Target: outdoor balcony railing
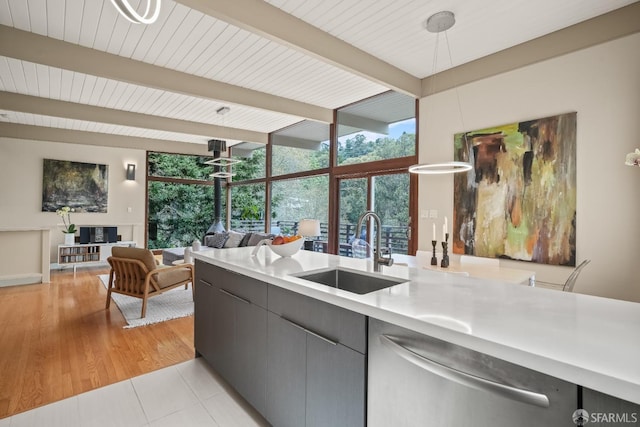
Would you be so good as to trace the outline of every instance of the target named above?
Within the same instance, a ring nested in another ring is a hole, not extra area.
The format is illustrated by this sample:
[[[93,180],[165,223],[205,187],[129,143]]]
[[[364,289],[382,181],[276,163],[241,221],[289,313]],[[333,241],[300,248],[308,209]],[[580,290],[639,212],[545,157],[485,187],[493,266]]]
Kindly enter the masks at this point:
[[[391,249],[392,253],[401,254],[407,254],[408,245],[407,232],[407,226],[394,226],[382,225],[382,235],[381,246],[386,247]],[[347,256],[352,256],[351,244],[356,234],[356,224],[341,223],[339,237],[340,251],[340,255]],[[232,220],[231,224],[233,230],[240,230],[260,232],[264,232],[264,221],[254,220]],[[298,221],[283,220],[272,222],[272,233],[297,234]],[[328,223],[321,223],[321,235],[311,239],[318,242],[314,245],[314,250],[326,252],[327,248],[328,227]]]

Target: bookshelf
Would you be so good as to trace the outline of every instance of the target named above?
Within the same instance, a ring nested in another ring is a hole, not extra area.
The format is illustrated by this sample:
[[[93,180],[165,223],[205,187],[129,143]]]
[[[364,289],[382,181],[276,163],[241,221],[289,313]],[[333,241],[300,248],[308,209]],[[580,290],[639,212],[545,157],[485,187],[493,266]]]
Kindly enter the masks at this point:
[[[82,264],[106,262],[107,258],[111,255],[111,249],[115,246],[135,247],[137,242],[131,241],[120,241],[113,243],[99,243],[85,244],[63,245],[58,245],[58,263],[60,266],[69,265],[73,265],[75,275],[77,265]]]

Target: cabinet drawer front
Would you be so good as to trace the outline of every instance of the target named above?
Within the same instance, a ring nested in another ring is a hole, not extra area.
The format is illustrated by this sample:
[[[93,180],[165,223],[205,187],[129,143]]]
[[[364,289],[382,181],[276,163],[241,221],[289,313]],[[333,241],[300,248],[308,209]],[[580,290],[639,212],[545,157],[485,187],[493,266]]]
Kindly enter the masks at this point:
[[[204,285],[212,286],[221,290],[226,293],[244,300],[264,308],[267,306],[267,284],[258,280],[200,261],[196,260],[195,266],[196,282],[196,287],[202,280]]]
[[[309,330],[361,353],[366,354],[366,319],[363,315],[338,307],[271,285],[268,288],[268,310]]]

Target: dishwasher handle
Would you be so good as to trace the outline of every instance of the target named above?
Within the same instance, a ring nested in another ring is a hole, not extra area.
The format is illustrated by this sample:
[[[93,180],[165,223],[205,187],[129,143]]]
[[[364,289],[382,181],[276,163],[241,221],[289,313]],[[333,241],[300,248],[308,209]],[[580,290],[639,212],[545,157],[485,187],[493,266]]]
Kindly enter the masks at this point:
[[[520,402],[533,405],[544,408],[548,408],[550,404],[547,396],[543,394],[521,389],[485,379],[456,369],[431,360],[410,350],[399,344],[397,338],[386,335],[381,335],[380,338],[381,343],[406,360],[428,371],[441,377],[478,390],[487,392]]]

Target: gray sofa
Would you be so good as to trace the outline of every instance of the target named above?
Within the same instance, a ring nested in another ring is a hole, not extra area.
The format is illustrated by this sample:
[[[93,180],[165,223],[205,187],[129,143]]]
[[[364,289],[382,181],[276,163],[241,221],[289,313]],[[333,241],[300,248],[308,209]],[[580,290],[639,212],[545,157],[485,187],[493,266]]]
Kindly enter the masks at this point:
[[[220,233],[213,233],[204,236],[203,243],[203,249],[206,247],[219,248],[217,249],[227,248],[249,246],[254,246],[264,239],[272,239],[275,235],[267,233],[249,232],[236,231],[230,230],[231,231]],[[184,259],[184,255],[185,247],[172,248],[164,249],[162,253],[162,263],[165,265],[171,265],[175,261]]]

